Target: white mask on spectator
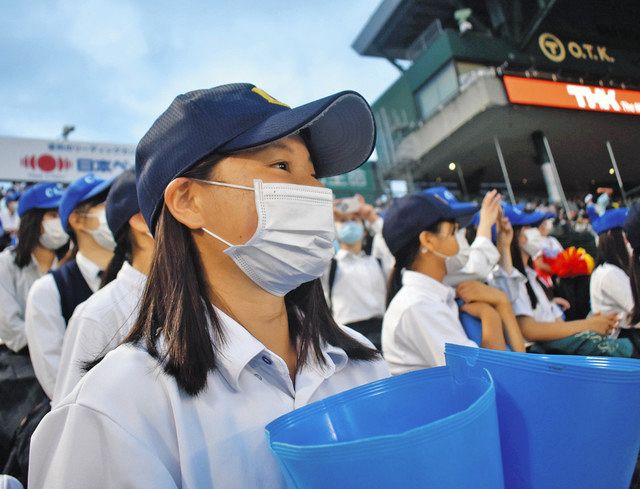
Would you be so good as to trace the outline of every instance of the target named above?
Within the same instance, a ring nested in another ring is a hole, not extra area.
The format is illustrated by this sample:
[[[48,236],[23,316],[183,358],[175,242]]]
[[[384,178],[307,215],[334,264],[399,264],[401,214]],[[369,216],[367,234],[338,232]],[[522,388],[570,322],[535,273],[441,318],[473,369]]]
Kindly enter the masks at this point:
[[[545,242],[545,238],[541,234],[538,228],[529,228],[523,231],[526,238],[526,243],[522,247],[525,252],[532,258],[536,258],[542,251],[544,247]]]
[[[43,220],[42,224],[44,231],[39,238],[39,243],[44,247],[50,250],[56,250],[64,245],[68,242],[69,238],[68,234],[64,230],[59,217],[56,218]]]
[[[451,257],[447,257],[445,260],[445,265],[447,274],[458,272],[467,264],[470,254],[470,246],[466,238],[466,229],[462,228],[456,234],[456,239],[458,243],[459,249],[458,253]]]

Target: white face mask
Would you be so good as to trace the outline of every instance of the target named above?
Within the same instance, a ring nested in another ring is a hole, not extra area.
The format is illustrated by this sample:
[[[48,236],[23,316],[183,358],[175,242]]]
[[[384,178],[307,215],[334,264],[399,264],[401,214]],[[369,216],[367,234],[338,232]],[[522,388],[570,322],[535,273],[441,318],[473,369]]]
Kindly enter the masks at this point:
[[[110,229],[109,229],[106,218],[106,210],[104,209],[96,213],[90,213],[85,215],[99,219],[99,227],[88,231],[96,242],[102,247],[110,251],[115,250],[117,244],[116,243]]]
[[[212,185],[255,191],[255,202],[258,219],[258,224],[255,234],[243,245],[234,245],[207,229],[201,228],[205,233],[229,246],[224,251],[249,278],[264,290],[276,296],[283,296],[300,285],[320,277],[334,254],[335,227],[333,219],[333,193],[330,189],[282,183],[264,183],[256,178],[253,188],[244,186],[211,181],[197,180]]]
[[[465,236],[466,230],[461,228],[456,234],[456,239],[458,243],[459,249],[458,253],[451,257],[446,257],[445,262],[446,270],[447,274],[458,272],[466,265],[469,259],[470,251],[470,246]]]
[[[56,250],[64,245],[69,241],[69,237],[63,228],[59,217],[56,218],[43,220],[42,224],[44,231],[39,238],[39,243],[44,247],[50,250]]]
[[[541,234],[538,228],[529,228],[523,231],[526,238],[526,243],[522,247],[525,252],[532,258],[536,258],[542,251],[544,247],[545,242],[545,238]]]

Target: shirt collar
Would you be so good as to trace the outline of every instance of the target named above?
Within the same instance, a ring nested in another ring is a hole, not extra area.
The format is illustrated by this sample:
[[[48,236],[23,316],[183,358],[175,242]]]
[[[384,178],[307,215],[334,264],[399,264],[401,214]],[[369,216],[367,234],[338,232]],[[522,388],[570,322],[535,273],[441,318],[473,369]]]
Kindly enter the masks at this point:
[[[231,387],[235,390],[239,390],[239,379],[242,372],[253,359],[264,352],[268,352],[267,348],[247,331],[243,326],[219,309],[214,307],[224,332],[224,342],[219,350],[220,352],[217,358],[217,368]],[[343,349],[324,343],[321,352],[327,365],[320,365],[313,352],[309,352],[306,367],[313,369],[324,378],[328,378],[345,367],[348,361],[348,356]]]
[[[339,261],[340,260],[350,257],[359,257],[365,255],[364,250],[359,253],[353,253],[349,251],[344,249],[340,249],[335,255],[335,259]]]
[[[133,289],[141,288],[145,286],[147,278],[147,276],[132,266],[132,265],[125,261],[117,275],[117,279],[127,286]]]
[[[402,285],[413,286],[418,288],[423,292],[433,296],[437,299],[443,302],[452,302],[455,298],[455,290],[452,288],[422,273],[404,269],[402,276]]]
[[[76,256],[76,262],[82,274],[90,288],[95,292],[99,287],[101,279],[98,274],[102,271],[97,264],[86,257],[79,251]]]

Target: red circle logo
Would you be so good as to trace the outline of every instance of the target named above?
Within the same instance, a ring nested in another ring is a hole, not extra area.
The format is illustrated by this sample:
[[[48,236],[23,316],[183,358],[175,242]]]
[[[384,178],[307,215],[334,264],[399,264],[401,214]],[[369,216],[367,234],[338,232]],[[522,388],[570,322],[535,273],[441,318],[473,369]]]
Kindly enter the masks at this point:
[[[54,157],[48,154],[44,154],[39,157],[37,161],[37,164],[40,169],[45,172],[49,172],[55,170],[56,166],[56,161]]]

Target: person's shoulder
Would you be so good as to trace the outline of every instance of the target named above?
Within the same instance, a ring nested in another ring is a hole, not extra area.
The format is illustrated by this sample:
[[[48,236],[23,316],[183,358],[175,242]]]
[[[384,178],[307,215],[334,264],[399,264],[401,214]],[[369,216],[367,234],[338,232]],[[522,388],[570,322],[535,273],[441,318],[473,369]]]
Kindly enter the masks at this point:
[[[16,267],[14,262],[15,258],[15,253],[13,248],[5,248],[0,254],[0,270],[9,270]]]
[[[118,290],[114,280],[94,293],[85,301],[78,306],[72,315],[78,319],[88,319],[100,322],[105,316],[110,315],[117,301],[116,295]]]
[[[29,292],[29,297],[40,297],[44,295],[48,295],[57,290],[56,284],[52,274],[48,273],[35,280]]]
[[[110,416],[118,417],[123,413],[143,415],[144,410],[165,396],[166,390],[164,385],[169,377],[162,369],[158,361],[154,358],[144,349],[131,344],[124,344],[110,352],[82,378],[72,393],[59,403],[56,409],[71,404],[81,405]]]

